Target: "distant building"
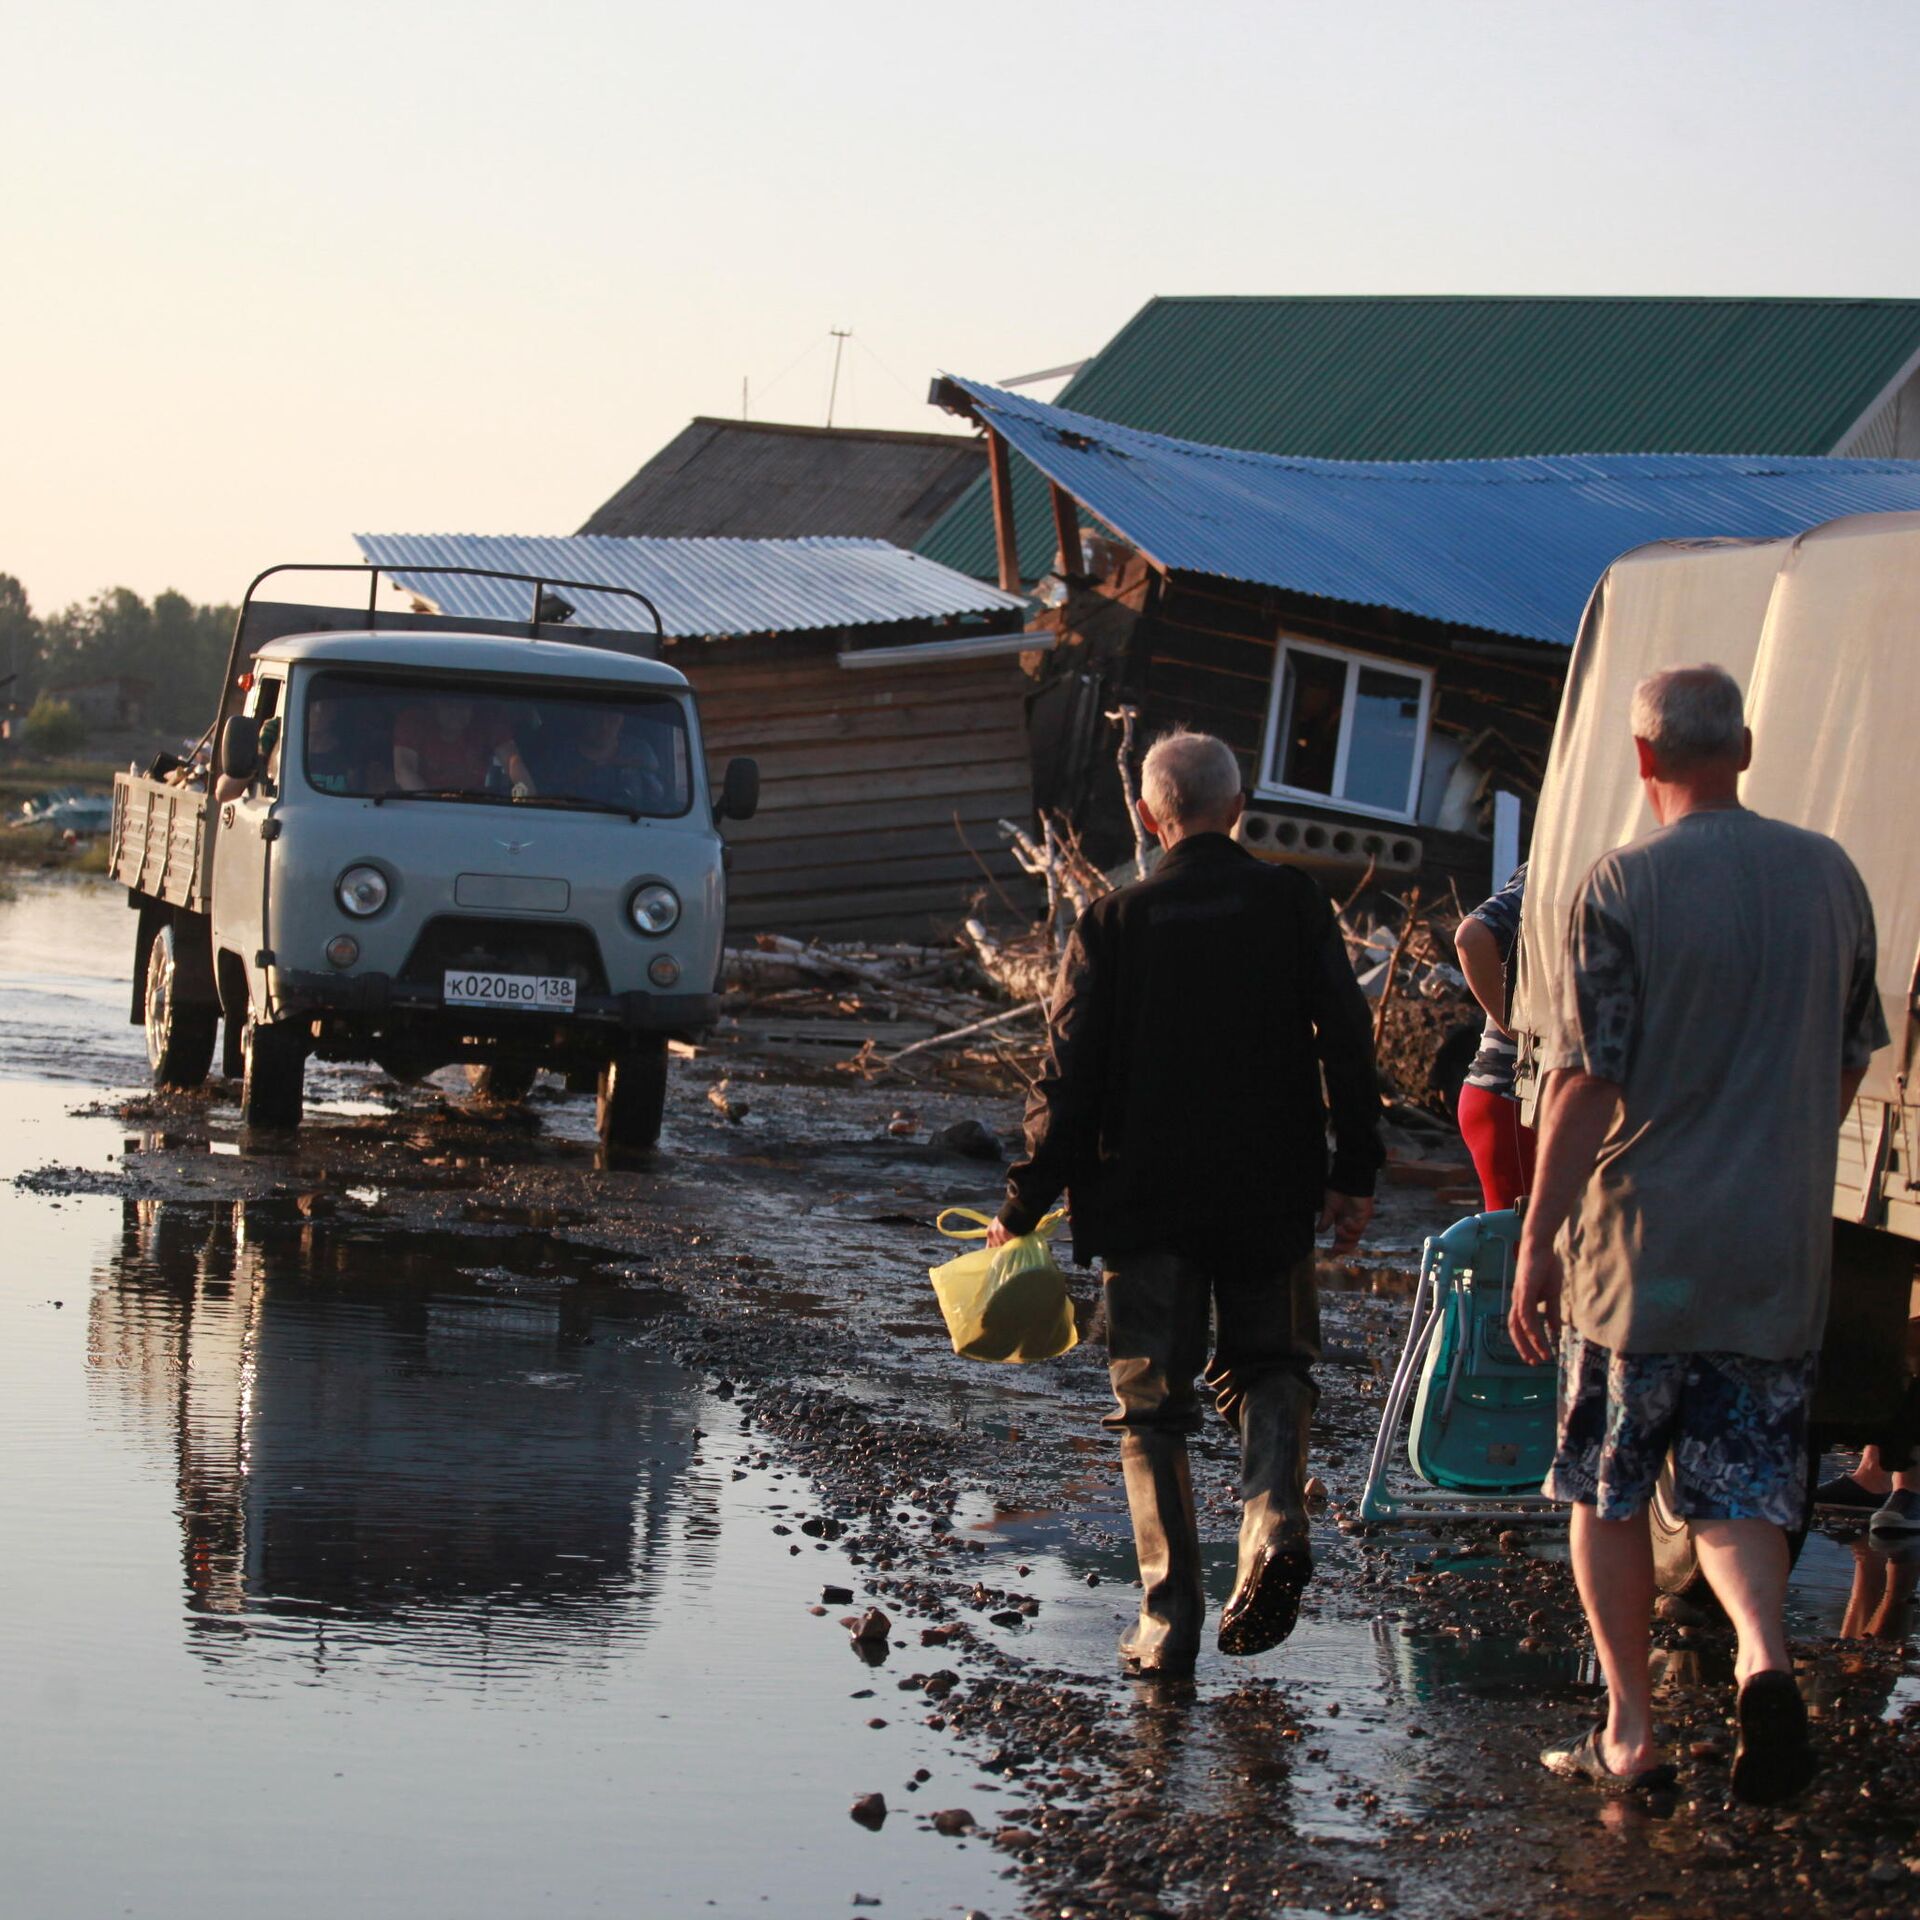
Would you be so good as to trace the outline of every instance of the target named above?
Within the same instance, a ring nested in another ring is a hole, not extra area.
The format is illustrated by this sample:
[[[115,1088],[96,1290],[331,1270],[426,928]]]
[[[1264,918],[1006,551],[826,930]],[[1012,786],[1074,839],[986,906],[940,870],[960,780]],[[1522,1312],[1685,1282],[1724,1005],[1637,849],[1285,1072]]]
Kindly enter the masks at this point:
[[[70,708],[89,728],[108,731],[136,729],[144,725],[153,690],[151,681],[135,676],[115,675],[91,681],[69,683],[44,689],[45,697]]]
[[[1341,460],[1459,460],[1546,454],[1661,453],[1920,458],[1920,301],[1862,299],[1239,296],[1155,298],[1057,394],[1055,404],[1118,425],[1230,449]],[[917,544],[928,557],[980,578],[996,578],[995,532],[984,478]],[[1021,555],[1037,559],[1052,548],[1048,494],[1035,473],[1017,473],[1013,495]]]
[[[989,883],[1019,900],[1032,894],[997,827],[1002,818],[1028,825],[1032,810],[1022,657],[1054,642],[1025,630],[1026,603],[880,540],[356,535],[360,548],[401,586],[449,615],[524,618],[527,589],[515,583],[408,570],[446,564],[637,588],[659,607],[665,637],[652,651],[687,675],[698,698],[707,765],[716,784],[731,756],[755,757],[763,775],[761,807],[753,821],[727,823],[729,934],[774,931],[829,938],[930,938],[950,933],[966,916],[971,895]],[[633,600],[564,586],[584,625],[630,631],[644,619]]]
[[[955,434],[816,427],[699,417],[648,462],[580,528],[582,534],[636,536],[728,536],[779,539],[818,535],[880,538],[911,550],[985,470],[984,444],[977,438]]]

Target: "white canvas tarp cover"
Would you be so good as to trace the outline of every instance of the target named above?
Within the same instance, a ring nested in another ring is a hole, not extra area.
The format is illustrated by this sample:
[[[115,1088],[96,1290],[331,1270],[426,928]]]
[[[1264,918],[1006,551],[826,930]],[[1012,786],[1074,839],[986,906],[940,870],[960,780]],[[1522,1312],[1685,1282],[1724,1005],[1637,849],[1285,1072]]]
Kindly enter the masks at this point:
[[[1862,1101],[1895,1101],[1916,1099],[1909,1072],[1915,1038],[1910,1012],[1920,951],[1920,513],[1851,516],[1777,542],[1664,542],[1633,551],[1611,566],[1593,595],[1572,659],[1532,842],[1514,1017],[1525,1060],[1548,1023],[1564,967],[1567,918],[1573,896],[1594,859],[1653,828],[1639,785],[1628,717],[1633,686],[1644,674],[1668,666],[1714,661],[1741,681],[1756,746],[1742,797],[1757,811],[1827,833],[1845,847],[1867,882],[1879,931],[1879,987],[1893,1046],[1876,1055]]]

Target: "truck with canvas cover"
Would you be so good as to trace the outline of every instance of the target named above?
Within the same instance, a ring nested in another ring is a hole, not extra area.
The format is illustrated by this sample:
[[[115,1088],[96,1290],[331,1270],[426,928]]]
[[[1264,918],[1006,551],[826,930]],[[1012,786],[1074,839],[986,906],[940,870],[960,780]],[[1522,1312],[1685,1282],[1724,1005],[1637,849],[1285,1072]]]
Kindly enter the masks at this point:
[[[204,1082],[219,1050],[250,1127],[297,1126],[307,1059],[372,1061],[404,1081],[462,1062],[483,1094],[521,1098],[543,1068],[598,1096],[598,1134],[611,1151],[651,1147],[661,1127],[670,1039],[700,1033],[714,1018],[726,895],[721,819],[751,815],[759,792],[754,762],[731,762],[719,794],[709,792],[695,700],[684,676],[657,659],[658,613],[633,590],[493,573],[529,588],[526,622],[377,611],[378,567],[281,567],[259,576],[244,599],[205,755],[116,778],[109,864],[137,913],[132,1020],[144,1026],[155,1084],[185,1090]],[[368,603],[353,609],[263,601],[258,590],[274,574],[308,571],[365,575]],[[652,632],[570,627],[560,588],[631,597]],[[482,569],[409,568],[412,576]]]
[[[1839,1135],[1833,1290],[1814,1412],[1814,1446],[1878,1443],[1899,1459],[1920,1435],[1907,1345],[1920,1232],[1920,793],[1920,513],[1849,516],[1778,541],[1666,541],[1632,551],[1614,563],[1595,588],[1573,653],[1533,834],[1511,1022],[1520,1046],[1519,1090],[1529,1110],[1539,1095],[1537,1058],[1564,980],[1569,909],[1595,859],[1653,829],[1629,740],[1629,702],[1638,679],[1663,667],[1713,661],[1741,682],[1756,753],[1741,796],[1755,811],[1831,835],[1850,855],[1869,889],[1878,931],[1879,989],[1892,1046],[1879,1052]],[[1657,1496],[1653,1522],[1663,1588],[1684,1593],[1700,1582],[1686,1524]]]

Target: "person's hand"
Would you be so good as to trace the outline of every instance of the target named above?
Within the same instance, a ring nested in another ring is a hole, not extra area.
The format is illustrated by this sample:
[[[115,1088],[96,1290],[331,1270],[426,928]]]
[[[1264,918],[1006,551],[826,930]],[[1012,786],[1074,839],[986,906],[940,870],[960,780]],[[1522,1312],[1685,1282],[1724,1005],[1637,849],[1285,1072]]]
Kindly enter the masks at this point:
[[[1514,1287],[1508,1320],[1509,1336],[1522,1358],[1536,1365],[1552,1362],[1561,1330],[1561,1305],[1565,1274],[1556,1248],[1550,1244],[1542,1248],[1523,1238],[1518,1254]]]
[[[1015,1237],[1003,1221],[997,1217],[990,1222],[987,1229],[985,1245],[990,1249],[996,1249],[1006,1244]]]
[[[1332,1250],[1335,1254],[1351,1252],[1358,1246],[1373,1214],[1375,1202],[1372,1197],[1354,1196],[1327,1190],[1315,1232],[1334,1231]]]

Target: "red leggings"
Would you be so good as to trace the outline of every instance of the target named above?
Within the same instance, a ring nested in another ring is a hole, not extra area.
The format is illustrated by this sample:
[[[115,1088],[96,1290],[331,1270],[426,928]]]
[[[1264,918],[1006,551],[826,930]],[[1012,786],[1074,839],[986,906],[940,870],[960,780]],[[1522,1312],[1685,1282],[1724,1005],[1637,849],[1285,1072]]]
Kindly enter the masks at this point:
[[[1534,1174],[1536,1133],[1522,1124],[1520,1103],[1490,1089],[1467,1085],[1460,1090],[1458,1110],[1459,1127],[1481,1183],[1486,1211],[1509,1210],[1516,1198],[1530,1191]]]

